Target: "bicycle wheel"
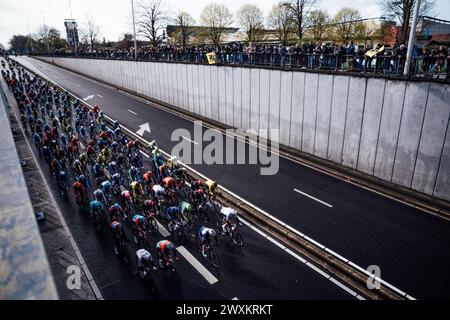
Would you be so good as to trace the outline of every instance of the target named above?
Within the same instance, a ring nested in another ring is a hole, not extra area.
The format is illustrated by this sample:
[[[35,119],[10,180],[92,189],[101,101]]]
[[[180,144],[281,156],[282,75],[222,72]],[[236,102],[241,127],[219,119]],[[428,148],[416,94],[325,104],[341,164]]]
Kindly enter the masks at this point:
[[[171,275],[177,287],[180,286],[181,282],[181,278],[177,270],[176,269],[172,267],[171,270]]]
[[[159,228],[157,222],[155,218],[153,218],[149,221],[151,221],[150,225],[151,231],[156,233],[157,231],[158,233]]]
[[[208,258],[212,265],[217,268],[219,267],[219,256],[218,256],[213,248],[214,247],[209,247],[208,252]]]
[[[242,247],[244,242],[242,236],[236,231],[235,231],[232,236],[233,243],[237,246],[240,247]]]

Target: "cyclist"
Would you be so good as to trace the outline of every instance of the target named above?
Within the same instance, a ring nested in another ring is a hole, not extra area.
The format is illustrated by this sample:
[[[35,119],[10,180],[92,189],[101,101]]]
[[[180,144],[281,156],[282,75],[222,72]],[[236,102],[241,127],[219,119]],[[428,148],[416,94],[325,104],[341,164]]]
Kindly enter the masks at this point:
[[[139,273],[142,279],[144,279],[147,274],[147,269],[148,271],[151,267],[153,270],[158,270],[154,264],[152,256],[147,250],[143,249],[138,249],[135,254],[136,258],[136,262]]]
[[[166,217],[169,222],[168,224],[168,228],[172,233],[174,225],[178,222],[179,218],[180,209],[179,208],[175,206],[171,206],[166,209]]]
[[[210,242],[213,237],[217,243],[217,237],[216,233],[214,229],[203,226],[202,226],[199,231],[199,236],[202,253],[202,254],[205,258],[207,256],[205,251],[206,245],[210,245]]]
[[[92,200],[90,203],[90,211],[94,218],[94,219],[102,213],[104,207],[102,203],[100,201],[96,200]]]
[[[72,186],[73,191],[76,199],[77,204],[81,204],[82,200],[86,198],[86,192],[84,187],[82,183],[78,181],[75,181]]]
[[[147,226],[146,218],[142,215],[139,212],[132,217],[132,224],[133,234],[135,238],[136,244],[138,241],[139,233],[145,233]]]
[[[81,174],[82,175],[77,176],[76,180],[81,183],[83,184],[81,185],[83,185],[85,189],[89,190],[90,188],[90,184],[89,179],[87,179],[85,175]]]
[[[108,200],[109,201],[111,200],[112,194],[112,185],[110,181],[108,180],[106,180],[102,182],[100,186],[101,189]]]
[[[127,240],[123,225],[118,220],[117,222],[116,220],[111,222],[110,227],[111,227],[112,237],[114,249],[115,254],[118,255],[119,254],[119,250],[120,244],[122,241],[127,241]]]
[[[182,215],[186,217],[186,214],[192,212],[192,208],[193,209],[191,204],[187,202],[183,201],[179,203],[179,209]]]
[[[105,206],[108,203],[104,193],[101,189],[96,189],[93,194],[93,196],[95,200],[100,202],[104,204]]]
[[[120,205],[117,203],[115,203],[108,208],[110,209],[108,209],[111,220],[119,220],[123,215],[122,209]]]
[[[168,240],[160,240],[156,245],[156,249],[161,268],[163,267],[163,263],[166,264],[172,257],[176,260],[179,260],[176,249],[174,244]]]
[[[131,182],[132,181],[139,181],[139,178],[138,173],[139,175],[137,168],[135,166],[131,166],[129,170],[128,171],[129,177]]]
[[[135,181],[134,181],[130,184],[131,188],[132,194],[134,201],[136,201],[141,198],[144,194],[142,186],[139,182]]]
[[[236,220],[236,222],[240,222],[239,221],[236,210],[228,207],[223,207],[220,212],[223,216],[222,234],[224,235],[227,234],[233,222],[233,220]]]

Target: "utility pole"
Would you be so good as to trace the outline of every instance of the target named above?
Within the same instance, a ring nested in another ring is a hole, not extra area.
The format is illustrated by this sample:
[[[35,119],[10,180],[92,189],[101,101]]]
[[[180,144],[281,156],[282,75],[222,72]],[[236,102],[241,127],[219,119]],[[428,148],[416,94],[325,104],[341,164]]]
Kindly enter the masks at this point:
[[[411,29],[409,37],[408,48],[407,53],[404,70],[404,76],[408,76],[410,71],[414,43],[416,35],[416,29],[418,20],[420,5],[421,0],[416,0],[416,4],[414,10],[413,17],[410,28]]]
[[[131,0],[132,12],[133,22],[134,40],[134,52],[135,60],[137,60],[137,41],[136,34],[135,21],[134,6],[134,2],[135,1]]]
[[[50,52],[49,47],[48,36],[46,24],[45,19],[44,12],[41,12],[43,18],[44,26],[45,37],[47,50],[47,54],[51,53]]]

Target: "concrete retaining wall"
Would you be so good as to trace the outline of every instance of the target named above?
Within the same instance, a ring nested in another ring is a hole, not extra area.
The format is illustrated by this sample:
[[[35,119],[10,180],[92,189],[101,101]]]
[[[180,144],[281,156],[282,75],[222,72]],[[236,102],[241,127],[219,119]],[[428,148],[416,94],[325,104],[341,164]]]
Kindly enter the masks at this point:
[[[236,67],[85,59],[42,57],[43,59],[64,67],[105,81],[234,127],[245,129],[280,129],[280,144],[308,153],[444,200],[450,200],[450,135],[449,131],[450,97],[449,86],[445,84],[394,80],[350,76]]]

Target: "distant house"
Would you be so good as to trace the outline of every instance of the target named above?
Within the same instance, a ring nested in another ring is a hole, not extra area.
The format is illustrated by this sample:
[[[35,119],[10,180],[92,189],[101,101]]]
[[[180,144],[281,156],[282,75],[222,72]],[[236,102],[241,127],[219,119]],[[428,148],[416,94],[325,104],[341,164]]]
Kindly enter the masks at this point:
[[[450,41],[450,21],[430,17],[426,16],[421,16],[419,20],[417,27],[417,34],[419,40],[430,41]]]

